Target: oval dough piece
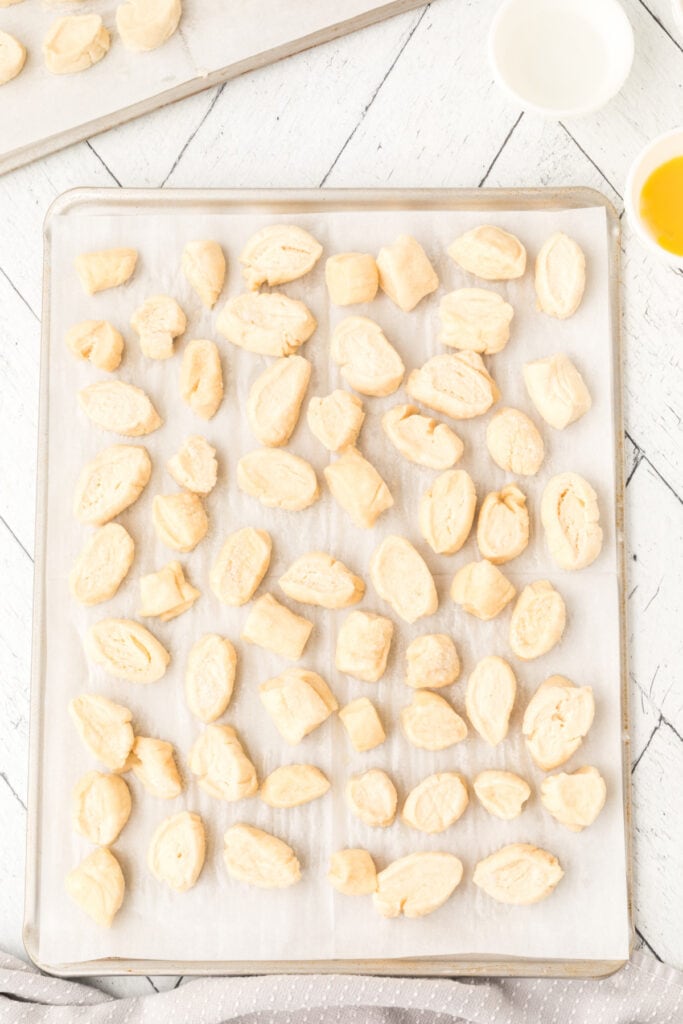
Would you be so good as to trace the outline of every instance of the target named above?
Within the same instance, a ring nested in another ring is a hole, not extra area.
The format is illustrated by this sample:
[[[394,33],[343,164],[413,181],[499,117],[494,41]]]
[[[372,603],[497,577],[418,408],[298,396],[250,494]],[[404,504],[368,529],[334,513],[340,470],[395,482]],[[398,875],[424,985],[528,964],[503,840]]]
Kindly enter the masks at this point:
[[[117,380],[94,383],[78,392],[79,406],[92,422],[101,429],[129,437],[136,437],[152,433],[162,425],[162,420],[147,394],[141,389],[121,381]]]
[[[448,253],[455,262],[466,271],[482,279],[494,281],[516,279],[524,275],[526,267],[526,249],[517,237],[495,226],[485,225],[470,230],[457,238],[448,248]]]
[[[591,408],[592,402],[590,393],[579,371],[568,357],[562,353],[525,364],[523,368],[523,376],[527,392],[537,411],[548,424],[558,430],[562,430],[580,418]]]
[[[365,592],[365,583],[341,562],[324,552],[312,552],[297,559],[280,579],[279,584],[284,593],[293,600],[330,609],[345,608],[361,600]]]
[[[510,665],[502,658],[495,656],[488,656],[479,661],[469,678],[466,691],[466,712],[471,723],[480,736],[490,745],[495,746],[507,736],[510,717],[515,700],[517,685],[515,675]]]
[[[421,498],[419,508],[419,525],[421,533],[434,552],[440,554],[454,554],[464,545],[470,533],[476,508],[476,491],[472,479],[465,470],[449,470],[439,476]]]
[[[513,653],[523,660],[528,661],[539,657],[550,651],[561,639],[566,625],[566,610],[563,598],[548,581],[542,580],[527,585],[520,594],[514,607],[510,623],[509,641]]]
[[[320,498],[320,490],[314,468],[305,460],[287,451],[265,447],[253,451],[239,459],[237,466],[237,484],[243,492],[258,499],[264,507],[282,509],[288,511],[300,511],[309,507]]]
[[[500,491],[489,493],[482,502],[477,523],[477,542],[481,556],[496,566],[512,560],[522,553],[528,545],[530,532],[529,517],[525,495],[515,484],[505,486]]]
[[[96,924],[102,927],[110,927],[116,914],[122,905],[125,891],[125,880],[118,861],[107,847],[99,847],[94,850],[74,869],[67,874],[65,881],[66,890],[71,899],[83,910],[87,913]]]
[[[375,864],[369,852],[360,848],[348,848],[333,853],[330,862],[330,867],[327,876],[333,887],[339,892],[346,895],[367,895],[375,892],[377,885],[377,874]]]
[[[150,631],[134,620],[109,618],[92,624],[85,637],[85,650],[89,658],[116,678],[142,684],[155,682],[162,678],[170,661],[169,653]]]
[[[288,442],[298,423],[301,407],[310,379],[312,369],[310,362],[301,356],[295,355],[279,359],[256,378],[250,389],[247,404],[247,417],[253,433],[263,446],[280,447]]]
[[[104,525],[136,502],[149,480],[151,472],[151,461],[146,449],[142,446],[116,445],[103,450],[84,467],[77,482],[74,503],[74,514],[80,522],[93,525]]]
[[[202,636],[191,648],[188,657],[185,678],[185,697],[189,710],[201,721],[208,724],[221,716],[229,705],[233,692],[236,672],[237,658],[234,646],[228,639],[217,634],[211,633]]]
[[[337,701],[323,678],[314,672],[302,669],[290,669],[260,685],[259,695],[264,706],[283,738],[292,745],[298,744],[304,737],[317,728],[338,708]]]
[[[579,570],[593,563],[602,549],[603,533],[599,523],[600,516],[596,493],[588,482],[578,474],[569,472],[554,476],[545,487],[541,502],[541,515],[548,551],[557,565],[564,570]]]
[[[312,235],[304,229],[293,225],[277,224],[263,228],[255,233],[247,242],[240,256],[243,277],[248,287],[254,291],[264,284],[271,287],[287,283],[300,278],[311,271],[322,254],[323,248]]]
[[[411,744],[420,749],[432,751],[440,751],[460,742],[466,738],[468,729],[465,722],[443,697],[425,690],[418,690],[414,695],[412,703],[401,710],[400,719],[403,731]]]
[[[527,706],[522,723],[522,730],[528,750],[536,764],[544,771],[549,771],[562,765],[575,753],[592,725],[595,709],[592,687],[577,687],[568,679],[560,675],[554,675],[545,680],[538,689]]]
[[[469,350],[484,354],[496,354],[504,349],[510,337],[510,325],[514,315],[513,307],[497,293],[488,289],[472,288],[463,288],[444,295],[440,304],[441,329],[438,340],[444,345],[461,350]]]
[[[198,879],[204,864],[206,848],[205,830],[201,817],[195,813],[184,811],[163,820],[153,834],[147,853],[147,864],[154,877],[179,893],[186,892],[194,886]]]
[[[219,409],[223,398],[224,389],[222,371],[219,352],[214,342],[204,339],[196,339],[189,342],[183,353],[180,374],[180,393],[182,398],[189,406],[195,414],[205,420],[211,419]]]
[[[420,618],[433,614],[438,609],[438,598],[433,578],[422,556],[406,538],[394,535],[388,535],[372,555],[369,568],[372,581],[379,596],[388,602],[399,617],[411,624]]]
[[[127,0],[116,10],[116,24],[124,46],[132,52],[147,52],[155,49],[164,44],[176,32],[182,12],[181,0]]]
[[[571,773],[559,773],[545,778],[541,784],[541,800],[544,806],[558,822],[574,832],[579,832],[590,825],[596,820],[604,806],[606,798],[606,786],[603,778],[595,767],[585,766]]]
[[[180,492],[175,494],[155,496],[152,507],[152,519],[155,530],[160,541],[174,550],[181,552],[191,552],[204,537],[208,530],[208,519],[200,497],[193,492]]]
[[[234,729],[230,726],[209,724],[198,737],[189,753],[188,764],[191,772],[198,777],[198,785],[212,797],[232,802],[254,795],[258,790],[259,785],[256,770],[241,744]]]
[[[113,702],[102,696],[93,694],[82,694],[71,700],[68,706],[69,713],[84,744],[93,756],[112,771],[121,771],[125,766],[134,742],[134,733],[131,725],[132,715],[129,709]]]
[[[18,76],[25,64],[27,52],[25,47],[15,36],[0,30],[0,85],[7,83]]]
[[[166,466],[169,473],[179,486],[202,496],[208,495],[216,485],[217,477],[217,468],[216,451],[203,436],[194,435],[186,439],[176,453],[167,461]]]
[[[128,573],[134,559],[135,547],[132,537],[121,524],[110,523],[101,527],[90,536],[83,547],[69,575],[69,586],[71,594],[81,604],[90,606],[107,601],[114,596]]]
[[[146,300],[132,315],[130,325],[138,335],[141,352],[146,357],[159,360],[170,358],[174,351],[174,340],[185,332],[187,322],[185,314],[175,299],[165,295],[155,295]]]
[[[174,561],[169,563],[160,570],[140,578],[141,607],[138,614],[142,617],[157,617],[163,622],[169,621],[189,610],[200,596],[200,591],[193,587],[185,578],[183,569],[180,563]]]
[[[416,689],[428,687],[433,689],[449,686],[457,680],[460,672],[460,662],[456,647],[451,638],[444,634],[426,634],[413,640],[406,650],[407,668],[405,680],[406,684]]]
[[[368,698],[362,697],[352,701],[339,711],[339,717],[355,750],[359,752],[366,752],[382,744],[386,738],[386,734],[380,718],[376,708]]]
[[[136,249],[122,247],[84,253],[75,258],[75,266],[79,279],[86,294],[91,295],[104,290],[120,286],[128,281],[133,274],[136,266],[138,254]]]
[[[72,790],[71,799],[71,808],[73,828],[90,842],[99,846],[107,846],[114,843],[129,819],[131,808],[131,796],[126,782],[118,775],[90,771],[80,778]]]
[[[276,600],[271,594],[265,594],[253,604],[242,630],[241,639],[271,651],[287,659],[295,661],[300,659],[309,640],[314,624],[309,620],[296,614]]]
[[[379,325],[367,317],[351,316],[341,321],[333,331],[330,349],[331,359],[341,367],[341,375],[351,388],[365,395],[382,397],[394,393],[401,385],[406,368],[399,354],[387,339]]]
[[[292,354],[311,337],[317,326],[317,322],[305,304],[280,293],[248,292],[230,299],[223,308],[216,322],[216,327],[232,344],[258,354],[281,357]]]
[[[478,774],[472,784],[476,795],[483,807],[491,814],[503,820],[512,820],[520,815],[524,805],[531,795],[531,790],[527,782],[519,776],[509,771],[495,770],[487,770]]]
[[[440,772],[429,776],[411,790],[405,801],[402,812],[402,819],[405,823],[418,830],[430,834],[435,834],[443,832],[458,820],[464,814],[469,802],[467,787],[462,776],[454,772]]]
[[[564,875],[558,860],[549,852],[529,844],[517,843],[505,846],[476,864],[473,876],[473,882],[495,900],[506,904],[519,905],[535,904],[549,896]]]
[[[453,580],[450,593],[453,601],[461,606],[467,612],[486,622],[497,616],[515,596],[515,588],[512,584],[495,565],[485,559],[480,561],[468,563],[457,572]]]
[[[469,351],[437,355],[431,358],[421,368],[411,371],[406,384],[406,390],[413,399],[456,420],[473,418],[487,412],[500,397],[500,392],[478,353]]]
[[[410,854],[395,861],[377,875],[377,890],[373,897],[373,906],[383,917],[394,918],[403,915],[408,918],[422,917],[433,912],[443,905],[461,882],[463,871],[462,862],[452,854],[438,851],[423,851]]]
[[[226,260],[222,249],[218,242],[210,240],[189,241],[185,246],[182,255],[182,270],[189,284],[197,294],[205,307],[209,309],[213,308],[223,288],[226,274]]]
[[[489,452],[494,462],[504,471],[527,476],[535,475],[542,465],[545,453],[543,440],[537,428],[526,414],[514,408],[503,408],[494,414],[487,427],[486,440]]]
[[[229,828],[224,836],[224,861],[229,874],[239,881],[262,888],[286,888],[298,882],[301,876],[299,862],[292,848],[280,839],[269,833],[245,824],[238,823]]]
[[[393,244],[381,248],[377,257],[377,264],[380,286],[385,293],[403,312],[408,312],[415,308],[422,299],[436,290],[439,285],[439,279],[424,249],[414,237],[407,235],[400,235]]]
[[[108,53],[111,43],[110,36],[99,15],[92,14],[70,15],[58,19],[53,23],[43,41],[42,49],[46,67],[52,74],[69,74],[86,70],[101,60]]]
[[[378,769],[372,769],[359,775],[352,776],[348,781],[345,790],[346,802],[353,814],[369,826],[385,828],[392,824],[395,817],[398,799],[396,788],[387,773]]]
[[[327,259],[325,267],[325,276],[331,304],[341,306],[370,302],[376,297],[379,284],[379,272],[374,257],[366,253],[348,252],[335,255]]]
[[[382,426],[388,438],[400,453],[411,462],[437,470],[446,470],[452,467],[462,456],[465,447],[459,437],[446,425],[430,417],[422,415],[416,407],[411,405],[398,405],[387,411],[382,418]]]
[[[394,500],[386,483],[374,466],[355,448],[350,447],[344,450],[336,461],[329,464],[324,470],[324,476],[333,497],[348,514],[354,524],[360,528],[371,529],[381,514],[393,506]]]
[[[236,607],[246,604],[258,588],[269,567],[272,550],[272,541],[268,532],[250,527],[245,527],[229,535],[211,569],[209,579],[211,588],[216,597],[224,604]]]
[[[377,682],[384,674],[391,645],[394,629],[392,621],[383,616],[364,611],[353,611],[344,620],[337,637],[335,664],[338,670],[366,682]]]
[[[535,270],[535,285],[538,309],[551,316],[562,320],[571,317],[579,307],[584,294],[586,279],[586,261],[583,251],[575,240],[560,231],[550,237],[542,247],[537,256]]]
[[[323,398],[315,397],[310,400],[307,410],[307,420],[310,430],[329,451],[337,452],[349,446],[355,445],[365,417],[362,402],[358,397],[342,390],[336,390]]]
[[[65,338],[67,346],[77,358],[88,361],[97,368],[105,371],[112,372],[117,369],[120,364],[124,349],[124,343],[122,335],[108,321],[100,320],[86,320],[75,325],[68,330]]]
[[[135,776],[152,796],[163,799],[172,799],[180,795],[183,790],[183,784],[176,763],[174,747],[170,742],[150,737],[137,736],[131,753],[130,766]]]
[[[289,808],[308,803],[323,796],[330,789],[330,782],[321,770],[311,764],[294,764],[277,768],[263,780],[259,794],[261,799],[272,808]]]

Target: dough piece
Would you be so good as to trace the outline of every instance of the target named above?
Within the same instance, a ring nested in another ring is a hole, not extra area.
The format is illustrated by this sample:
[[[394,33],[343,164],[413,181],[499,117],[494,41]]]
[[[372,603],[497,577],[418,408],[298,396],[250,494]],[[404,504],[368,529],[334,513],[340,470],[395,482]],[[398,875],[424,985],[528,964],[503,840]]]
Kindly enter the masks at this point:
[[[26,48],[15,36],[0,30],[0,85],[8,82],[17,77],[23,68],[26,60]]]
[[[160,570],[140,578],[141,607],[138,614],[143,617],[157,617],[163,622],[169,621],[189,610],[200,595],[200,591],[193,587],[185,578],[182,566],[176,561],[169,563]]]
[[[419,369],[412,370],[406,384],[407,393],[415,400],[421,402],[430,408],[456,419],[469,419],[486,413],[500,397],[500,392],[478,353],[469,351],[437,355],[431,358]]]
[[[262,445],[277,447],[287,444],[298,423],[301,407],[311,376],[311,363],[301,356],[283,357],[268,367],[251,385],[247,405],[247,417],[253,433]]]
[[[523,365],[523,374],[525,385],[530,398],[541,417],[551,426],[558,430],[562,430],[580,418],[591,408],[592,402],[590,394],[582,376],[570,359],[565,354],[558,354]]]
[[[330,782],[321,770],[311,764],[293,764],[278,768],[264,779],[259,794],[262,800],[272,808],[290,808],[311,802],[323,796],[330,789]]]
[[[69,575],[69,588],[73,597],[83,605],[94,605],[107,601],[115,595],[130,569],[134,558],[135,546],[132,538],[124,527],[115,523],[109,523],[99,529],[88,538]]]
[[[75,266],[79,279],[86,294],[92,295],[101,291],[119,286],[127,282],[133,274],[136,266],[138,255],[137,250],[130,248],[113,248],[109,249],[84,253],[75,258]],[[90,15],[86,17],[97,17]]]
[[[473,786],[475,793],[483,807],[491,814],[503,820],[512,820],[520,815],[524,805],[531,795],[531,789],[527,782],[519,776],[509,771],[495,770],[487,770],[478,774],[474,781]]]
[[[69,713],[84,744],[94,757],[112,771],[121,771],[124,767],[134,743],[134,733],[131,725],[132,715],[129,709],[113,702],[102,696],[91,694],[82,694],[71,700],[68,706]]]
[[[132,52],[147,52],[155,49],[164,44],[176,31],[182,14],[181,0],[127,0],[117,8],[116,15],[117,28],[125,47]]]
[[[337,254],[327,259],[325,267],[325,277],[331,303],[340,306],[371,302],[376,296],[379,284],[379,271],[373,255],[365,253],[350,252]]]
[[[377,875],[377,890],[373,897],[374,908],[384,917],[395,918],[402,914],[407,918],[422,917],[435,911],[447,901],[462,880],[463,868],[462,862],[451,853],[437,851],[423,851],[410,854],[395,861]]]
[[[346,895],[367,895],[375,892],[377,887],[377,874],[375,864],[369,852],[360,848],[348,848],[333,853],[330,862],[330,867],[327,876],[333,887],[339,892]]]
[[[298,882],[301,876],[299,862],[292,848],[280,839],[269,833],[248,825],[239,823],[230,827],[224,835],[224,861],[229,874],[239,881],[262,888],[286,888]]]
[[[201,817],[195,813],[184,811],[164,819],[154,832],[148,849],[147,860],[148,867],[157,880],[166,884],[177,893],[186,892],[194,886],[202,870],[205,861],[206,843],[205,829]]]
[[[82,15],[69,15],[58,19],[53,23],[44,39],[42,47],[46,67],[52,74],[67,74],[86,70],[101,60],[108,53],[111,43],[110,34],[104,25],[100,16],[92,13]]]
[[[7,7],[11,6],[17,3],[23,2],[23,0],[0,0],[0,8]]]
[[[216,597],[224,604],[235,607],[244,605],[251,599],[266,573],[270,564],[272,549],[272,541],[270,535],[264,530],[245,527],[229,535],[211,569],[209,579],[211,588]]]
[[[339,716],[353,746],[357,752],[365,752],[375,748],[383,743],[387,737],[375,705],[365,696],[352,701],[339,711]]]
[[[355,445],[365,417],[362,402],[358,397],[343,390],[336,390],[324,398],[315,397],[310,400],[307,410],[307,420],[310,430],[329,451],[337,452],[349,446]]]
[[[310,620],[298,615],[279,602],[270,594],[265,594],[253,604],[242,630],[241,639],[249,643],[254,644],[295,662],[301,658],[313,628],[313,624]]]
[[[340,322],[333,331],[330,350],[331,359],[341,368],[341,375],[351,388],[365,395],[381,397],[394,393],[401,385],[405,371],[405,366],[399,354],[387,339],[379,325],[368,317],[350,316]]]
[[[421,498],[419,509],[419,522],[420,532],[435,553],[444,554],[453,554],[460,550],[465,543],[470,533],[476,508],[476,491],[472,480],[466,470],[449,470],[439,476]]]
[[[241,490],[251,496],[257,498],[266,508],[277,508],[289,511],[300,511],[309,507],[320,498],[320,490],[314,468],[306,460],[287,451],[265,447],[253,451],[242,457],[237,463],[237,483]]]
[[[378,595],[388,602],[399,617],[411,624],[420,618],[433,614],[438,609],[438,598],[433,578],[421,555],[407,539],[396,535],[388,535],[372,555],[370,563],[370,576]]]
[[[438,340],[444,345],[461,350],[469,350],[484,354],[496,354],[504,349],[510,337],[510,325],[514,315],[513,307],[497,293],[488,289],[472,288],[461,288],[449,293],[442,298],[440,308],[441,329]]]
[[[230,299],[223,308],[216,322],[216,327],[232,344],[258,354],[281,357],[292,354],[311,337],[317,326],[317,322],[305,304],[280,293],[257,293],[247,292]]]
[[[510,718],[516,695],[517,685],[515,675],[510,665],[502,658],[495,656],[488,656],[479,661],[469,678],[466,691],[466,711],[471,724],[483,739],[492,746],[496,746],[507,736]]]
[[[452,639],[444,634],[425,634],[414,639],[408,647],[406,652],[407,668],[405,680],[406,684],[416,689],[428,687],[434,689],[448,686],[456,681],[460,673],[460,661],[456,647]]]
[[[561,639],[564,632],[566,620],[566,610],[563,598],[547,580],[540,580],[527,585],[520,594],[513,610],[510,624],[509,641],[513,653],[523,660],[528,661],[539,657],[550,651]]]
[[[489,493],[482,502],[477,523],[477,542],[481,556],[496,565],[508,562],[520,555],[528,547],[530,528],[525,494],[515,485],[510,483],[499,491]]]
[[[344,608],[359,602],[365,593],[365,585],[361,578],[351,572],[342,562],[323,552],[312,552],[297,559],[280,579],[279,584],[284,593],[293,600],[330,609]]]
[[[110,372],[116,370],[120,364],[124,348],[123,336],[108,321],[100,320],[86,320],[75,325],[68,330],[65,338],[68,349],[78,358],[89,361],[92,365],[99,369]]]
[[[592,725],[595,709],[592,687],[577,687],[568,678],[555,674],[544,681],[529,702],[523,718],[522,729],[528,750],[536,764],[544,771],[549,771],[562,765],[575,753]]]
[[[208,495],[216,485],[217,477],[217,461],[215,457],[216,451],[205,438],[199,435],[193,435],[186,439],[178,450],[176,454],[167,461],[166,466],[169,473],[179,486],[202,496]]]
[[[467,787],[462,776],[454,772],[439,772],[427,777],[408,794],[403,807],[402,820],[407,824],[420,831],[430,834],[443,832],[458,820],[466,810],[469,802]]]
[[[524,905],[537,903],[550,895],[564,874],[558,860],[549,852],[529,844],[516,843],[505,846],[476,864],[473,876],[473,882],[495,900],[505,904]]]
[[[461,605],[465,611],[485,621],[489,620],[497,616],[515,596],[515,588],[512,584],[495,565],[485,559],[478,562],[471,562],[464,566],[456,573],[451,586],[451,597],[454,602]]]
[[[186,316],[176,300],[166,295],[156,295],[148,299],[134,312],[130,322],[132,328],[138,334],[141,351],[146,357],[159,360],[170,358],[174,351],[173,345],[174,339],[183,334],[187,325]]]
[[[600,553],[602,547],[603,533],[599,523],[600,516],[596,493],[588,482],[577,473],[566,472],[553,477],[547,484],[544,490],[541,503],[541,518],[545,533],[546,544],[551,557],[560,568],[567,570],[579,570],[593,563]]]
[[[360,528],[371,529],[381,514],[393,506],[394,500],[386,483],[374,466],[355,448],[350,447],[344,450],[336,461],[329,464],[324,470],[325,479],[334,498],[348,514],[354,524]]]
[[[535,285],[538,309],[552,317],[563,320],[572,316],[579,307],[584,294],[586,279],[586,262],[584,254],[578,243],[562,232],[557,232],[550,237],[542,247],[537,256],[535,270]]]
[[[494,414],[487,427],[486,440],[489,452],[494,462],[504,471],[527,476],[535,475],[542,465],[545,453],[543,440],[536,426],[526,414],[514,408],[503,408]]]
[[[369,826],[385,828],[393,823],[396,812],[398,797],[396,789],[391,779],[383,770],[372,769],[359,775],[352,776],[347,783],[345,793],[347,804],[354,815]]]
[[[94,383],[78,392],[78,398],[80,407],[92,422],[103,430],[130,437],[136,437],[152,433],[162,425],[162,420],[147,394],[141,389],[119,380]]]
[[[107,847],[99,847],[94,850],[74,869],[67,874],[65,881],[66,890],[71,899],[101,927],[110,927],[116,914],[122,905],[125,889],[125,880],[119,863]]]
[[[455,262],[466,271],[480,278],[491,281],[517,279],[523,276],[526,268],[526,250],[520,240],[513,235],[495,226],[485,225],[470,230],[457,238],[448,248],[448,253]]]
[[[323,248],[310,233],[296,225],[277,224],[260,229],[247,242],[240,256],[243,277],[250,290],[257,290],[261,285],[266,284],[271,287],[287,283],[302,277],[311,271],[322,254]]]
[[[337,639],[335,665],[338,670],[366,682],[377,682],[384,674],[391,645],[394,630],[393,623],[386,617],[363,611],[353,611],[347,616],[340,629]]]
[[[377,258],[380,288],[406,313],[415,308],[422,299],[436,290],[439,285],[439,279],[424,249],[414,237],[407,235],[400,235],[392,245],[381,248]]]
[[[84,642],[86,653],[91,660],[119,679],[143,684],[155,682],[162,678],[170,661],[170,655],[160,642],[141,624],[133,620],[112,618],[101,620],[93,624],[86,634]]]
[[[205,634],[196,641],[190,650],[188,657],[185,676],[185,696],[188,709],[201,721],[208,724],[221,716],[229,705],[233,692],[236,672],[237,658],[233,644],[226,638],[214,633]]]
[[[210,240],[189,241],[185,246],[182,255],[182,270],[187,280],[206,308],[212,309],[216,302],[223,288],[226,274],[226,260],[222,249],[218,242]]]
[[[189,754],[188,763],[191,772],[197,776],[200,787],[211,796],[223,800],[233,802],[254,795],[258,790],[259,785],[256,770],[241,744],[235,731],[231,726],[209,724],[196,740]]]
[[[129,819],[131,808],[131,798],[129,789],[125,781],[118,775],[89,771],[79,779],[71,793],[71,808],[73,828],[90,842],[99,846],[107,846],[114,843]]]
[[[444,698],[427,690],[416,690],[411,704],[401,710],[400,719],[403,730],[409,742],[418,748],[431,751],[441,751],[458,743],[466,738],[468,730],[465,722],[461,717]]]
[[[595,767],[585,766],[571,773],[560,773],[545,778],[541,784],[541,800],[544,806],[558,822],[574,832],[580,832],[594,822],[604,806],[606,798],[606,786],[603,778]]]
[[[259,695],[264,706],[281,735],[288,743],[295,745],[324,722],[338,707],[337,701],[323,678],[314,672],[302,669],[289,669],[279,675],[265,682],[259,688]]]
[[[152,796],[164,799],[172,799],[180,795],[184,787],[176,764],[174,747],[170,742],[150,737],[137,736],[133,748],[130,762],[133,773]]]
[[[222,370],[218,348],[212,340],[196,339],[189,342],[183,353],[180,374],[180,392],[183,399],[197,416],[205,420],[211,419],[220,407],[224,392]]]
[[[382,418],[382,426],[388,438],[400,453],[411,462],[437,470],[447,470],[457,463],[464,452],[464,445],[458,436],[446,425],[430,417],[422,415],[415,406],[407,404],[394,407],[386,412]]]
[[[151,462],[146,449],[142,446],[116,445],[104,449],[83,468],[77,483],[74,504],[74,515],[82,523],[93,525],[104,525],[136,502],[148,482],[151,472]]]
[[[174,550],[181,552],[191,552],[204,537],[208,530],[208,519],[200,497],[192,492],[181,492],[168,495],[155,495],[152,507],[152,518],[155,530],[160,541]]]

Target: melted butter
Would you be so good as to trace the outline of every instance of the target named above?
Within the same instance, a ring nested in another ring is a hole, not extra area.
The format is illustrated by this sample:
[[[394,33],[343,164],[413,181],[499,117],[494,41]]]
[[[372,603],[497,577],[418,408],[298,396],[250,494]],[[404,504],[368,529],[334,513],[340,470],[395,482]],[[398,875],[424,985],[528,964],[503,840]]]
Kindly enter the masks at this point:
[[[671,253],[683,256],[683,156],[678,156],[664,163],[654,170],[646,180],[641,192],[640,201],[640,213],[651,234],[658,244]]]

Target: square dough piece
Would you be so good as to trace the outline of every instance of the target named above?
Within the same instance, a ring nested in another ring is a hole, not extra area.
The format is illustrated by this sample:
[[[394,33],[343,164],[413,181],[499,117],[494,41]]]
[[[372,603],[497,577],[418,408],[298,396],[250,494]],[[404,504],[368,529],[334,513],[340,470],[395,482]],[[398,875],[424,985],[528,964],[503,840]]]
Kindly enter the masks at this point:
[[[240,637],[247,642],[262,647],[290,660],[298,660],[302,655],[313,628],[313,623],[304,617],[296,614],[280,603],[271,594],[265,594],[253,603]]]
[[[378,254],[377,260],[380,288],[406,313],[415,308],[422,299],[436,290],[439,285],[439,279],[423,248],[416,239],[408,235],[400,235],[392,245],[383,247]]]
[[[365,696],[352,701],[339,711],[339,716],[354,747],[359,752],[364,752],[375,748],[383,743],[387,737],[375,705]]]
[[[311,671],[298,669],[290,669],[262,684],[259,688],[261,701],[282,736],[288,743],[295,745],[325,721],[338,707],[337,701],[322,677]]]
[[[366,682],[377,682],[385,672],[394,630],[391,620],[383,616],[363,611],[354,611],[349,614],[341,626],[337,640],[335,663],[338,670]]]

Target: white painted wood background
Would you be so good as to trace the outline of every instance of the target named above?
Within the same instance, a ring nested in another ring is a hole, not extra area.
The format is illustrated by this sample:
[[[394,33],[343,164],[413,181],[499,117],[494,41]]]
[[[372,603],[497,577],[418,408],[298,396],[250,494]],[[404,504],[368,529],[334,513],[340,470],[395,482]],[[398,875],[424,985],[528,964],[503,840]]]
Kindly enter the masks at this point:
[[[495,0],[436,0],[432,4],[236,80],[0,178],[0,649],[0,947],[20,955],[23,882],[39,342],[42,269],[41,227],[47,207],[63,190],[76,186],[474,186],[588,185],[602,190],[622,212],[623,183],[630,161],[651,136],[683,123],[683,41],[671,17],[670,0],[623,0],[636,34],[636,61],[623,92],[601,112],[576,122],[555,125],[523,113],[499,93],[486,66],[485,39]],[[630,636],[632,711],[632,772],[634,795],[635,913],[638,941],[664,960],[683,968],[683,645],[681,640],[683,555],[683,278],[641,249],[624,221],[623,298]],[[110,991],[129,994],[175,985],[179,979],[115,979],[104,983]]]

